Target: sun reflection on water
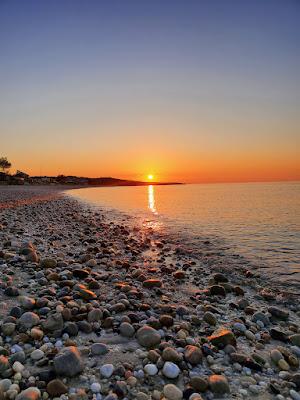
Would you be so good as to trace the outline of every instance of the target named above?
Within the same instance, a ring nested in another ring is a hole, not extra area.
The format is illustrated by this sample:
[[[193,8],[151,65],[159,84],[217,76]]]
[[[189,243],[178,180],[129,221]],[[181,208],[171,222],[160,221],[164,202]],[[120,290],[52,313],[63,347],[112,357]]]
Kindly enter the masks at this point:
[[[162,227],[162,222],[155,218],[158,214],[156,207],[155,200],[155,190],[153,185],[149,185],[148,188],[147,201],[147,205],[149,210],[153,215],[153,219],[146,218],[143,222],[143,226],[145,229],[160,230]]]
[[[148,188],[148,207],[152,213],[157,214],[157,212],[155,204],[155,196],[154,189],[153,185],[149,185]]]

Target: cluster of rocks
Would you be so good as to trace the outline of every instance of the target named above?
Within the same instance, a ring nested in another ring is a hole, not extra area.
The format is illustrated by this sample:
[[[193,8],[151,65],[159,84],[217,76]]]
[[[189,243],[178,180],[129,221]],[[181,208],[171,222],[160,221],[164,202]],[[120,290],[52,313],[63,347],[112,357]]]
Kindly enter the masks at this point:
[[[178,246],[151,228],[133,229],[127,224],[104,219],[102,214],[64,196],[1,211],[0,242],[0,288],[1,292],[0,315],[0,399],[32,400],[53,398],[76,399],[200,400],[217,398],[300,399],[300,307],[293,299],[259,286],[251,272],[233,266],[224,267],[226,259],[222,254],[212,257],[209,242],[203,244],[203,257],[196,257],[188,252],[178,251]]]

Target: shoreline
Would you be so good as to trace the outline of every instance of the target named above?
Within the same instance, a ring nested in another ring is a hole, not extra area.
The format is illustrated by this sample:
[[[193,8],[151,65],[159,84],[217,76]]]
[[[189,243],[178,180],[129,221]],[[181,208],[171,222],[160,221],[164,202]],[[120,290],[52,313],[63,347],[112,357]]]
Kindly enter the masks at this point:
[[[125,223],[109,221],[104,214],[64,195],[63,191],[80,187],[29,187],[12,187],[0,192],[0,269],[2,273],[1,290],[1,336],[6,360],[0,358],[0,395],[9,391],[21,392],[32,386],[46,398],[99,398],[115,399],[116,394],[121,398],[144,400],[171,396],[173,400],[177,398],[211,399],[220,395],[229,398],[294,399],[300,388],[299,360],[300,354],[300,308],[293,294],[280,293],[275,286],[269,291],[267,283],[242,266],[242,260],[231,259],[217,254],[211,243],[203,242],[203,257],[197,257],[153,230],[132,229]],[[71,363],[72,377],[59,362],[67,355]],[[21,347],[24,354],[18,359],[12,351],[14,345]],[[24,367],[19,374],[14,367],[16,360]],[[26,313],[32,314],[30,322],[22,322]],[[3,391],[3,379],[10,379],[11,385],[7,383]],[[11,388],[17,380],[19,389]],[[221,327],[221,333],[213,333]]]

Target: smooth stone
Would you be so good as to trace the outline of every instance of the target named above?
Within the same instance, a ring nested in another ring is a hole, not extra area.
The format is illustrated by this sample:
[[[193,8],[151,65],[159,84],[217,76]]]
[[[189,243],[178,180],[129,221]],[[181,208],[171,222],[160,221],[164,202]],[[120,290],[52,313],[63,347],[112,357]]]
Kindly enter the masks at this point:
[[[16,396],[16,400],[37,400],[41,398],[41,394],[40,390],[36,387],[31,387],[24,390]]]
[[[294,345],[300,347],[300,333],[292,335],[289,338],[290,342]]]
[[[279,319],[283,320],[287,320],[289,317],[289,311],[287,310],[281,309],[277,307],[273,306],[272,306],[268,308],[268,312],[273,316]]]
[[[36,314],[32,312],[26,312],[19,318],[18,322],[23,326],[26,328],[31,328],[34,326],[39,324],[40,320],[39,316]]]
[[[157,374],[158,373],[158,369],[155,364],[147,364],[144,368],[144,370],[148,375],[153,376]]]
[[[100,383],[96,382],[95,382],[91,384],[90,388],[93,393],[100,393],[101,389],[101,387]]]
[[[221,328],[217,330],[216,330],[208,339],[212,344],[218,347],[224,347],[228,345],[231,345],[236,346],[236,340],[235,336],[232,331],[229,330],[225,328]]]
[[[290,392],[290,396],[291,396],[293,400],[300,400],[300,393],[296,392],[295,390],[291,389]]]
[[[137,340],[140,345],[144,347],[149,348],[153,347],[160,343],[161,339],[161,337],[157,330],[147,325],[145,325],[139,329],[136,334]]]
[[[217,321],[217,319],[213,313],[209,311],[208,311],[206,312],[205,312],[203,316],[203,320],[209,324],[210,325],[216,325]]]
[[[43,258],[45,259],[41,259],[40,264],[41,268],[49,268],[51,269],[56,268],[57,264],[57,261],[55,259],[51,258]]]
[[[120,334],[125,337],[129,337],[127,338],[133,337],[135,333],[135,329],[134,328],[131,324],[127,322],[123,322],[120,326]]]
[[[61,313],[55,313],[51,315],[42,323],[44,329],[47,331],[53,331],[60,330],[63,328],[64,324],[63,318]]]
[[[80,354],[76,346],[71,346],[64,349],[54,357],[54,367],[57,374],[65,376],[72,377],[82,372],[84,368],[83,362],[82,362]]]
[[[114,366],[111,364],[105,364],[100,367],[100,373],[103,377],[108,378],[110,378],[112,375],[114,371]]]
[[[66,385],[59,379],[53,379],[55,380],[51,380],[47,385],[47,387],[46,389],[50,396],[53,397],[62,396],[60,395],[64,394],[68,392],[68,389]]]
[[[227,378],[225,376],[221,375],[212,375],[208,377],[208,381],[210,389],[213,393],[220,394],[225,394],[230,392],[230,389]]]
[[[177,378],[179,375],[180,371],[179,367],[175,364],[171,362],[167,361],[164,365],[162,371],[165,377],[166,376],[168,378],[173,379]]]
[[[170,400],[180,400],[183,398],[183,394],[181,390],[176,386],[172,384],[168,384],[164,386],[163,391],[165,397]]]
[[[44,356],[44,352],[42,350],[38,349],[37,349],[33,351],[30,356],[31,356],[31,358],[35,361],[42,359]]]
[[[109,351],[109,350],[106,344],[102,343],[93,343],[91,347],[91,351],[92,355],[103,355],[108,353]]]
[[[197,347],[192,345],[189,345],[185,347],[185,349],[184,356],[186,361],[193,365],[196,365],[202,362],[203,355],[201,349]]]
[[[280,360],[284,358],[280,351],[276,349],[272,349],[274,350],[271,350],[270,355],[271,360],[277,365]]]

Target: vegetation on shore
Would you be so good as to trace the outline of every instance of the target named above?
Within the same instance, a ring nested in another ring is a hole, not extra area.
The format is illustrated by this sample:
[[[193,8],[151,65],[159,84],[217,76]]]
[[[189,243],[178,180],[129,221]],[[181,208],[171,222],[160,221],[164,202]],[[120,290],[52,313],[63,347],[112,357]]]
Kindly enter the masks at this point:
[[[8,174],[12,164],[8,161],[6,157],[0,157],[0,168],[3,172],[0,172],[0,185],[68,185],[91,186],[133,186],[156,185],[160,185],[181,184],[178,182],[147,182],[143,181],[127,180],[109,177],[101,177],[95,178],[71,176],[60,175],[56,176],[31,176],[24,172],[17,170],[15,174]]]

